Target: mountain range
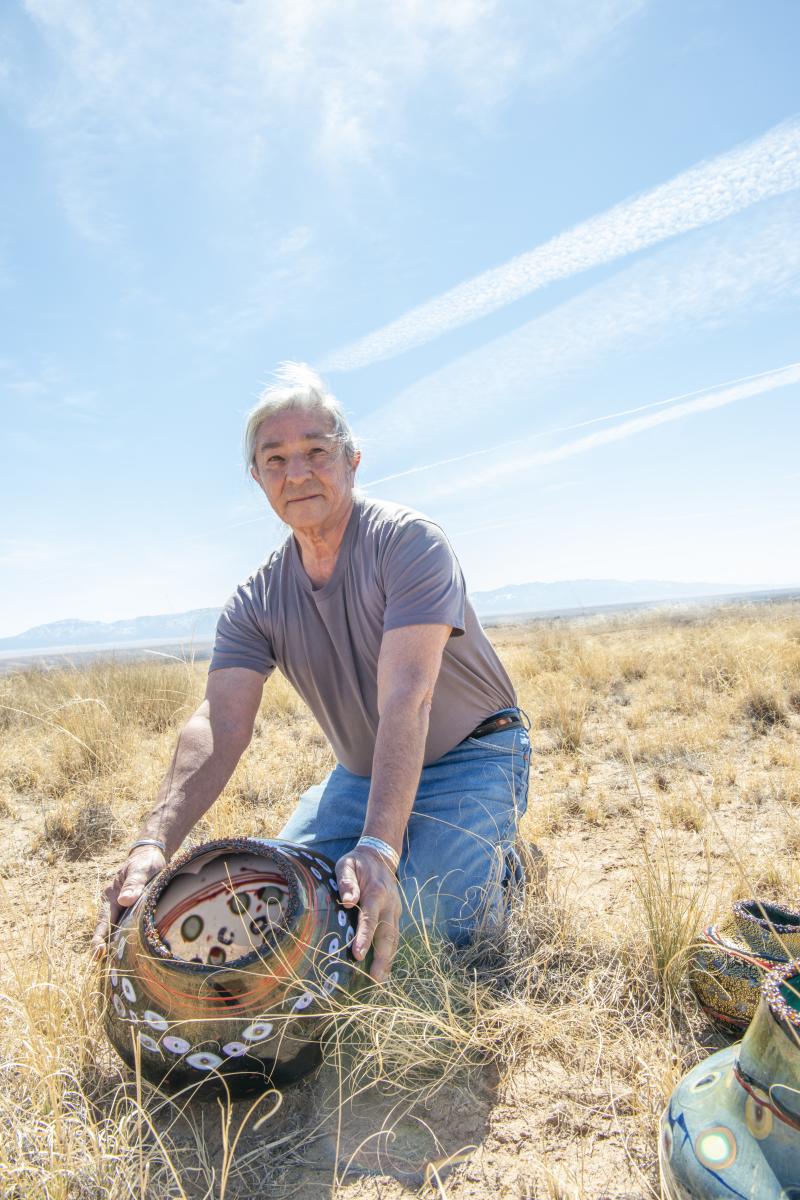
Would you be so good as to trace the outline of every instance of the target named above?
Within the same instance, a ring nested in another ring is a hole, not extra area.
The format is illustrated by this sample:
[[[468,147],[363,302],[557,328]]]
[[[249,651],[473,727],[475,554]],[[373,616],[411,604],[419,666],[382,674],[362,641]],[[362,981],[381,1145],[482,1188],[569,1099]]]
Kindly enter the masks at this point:
[[[673,602],[714,597],[727,597],[767,591],[753,585],[641,580],[583,579],[551,582],[531,582],[471,593],[473,604],[480,618],[566,613],[612,606]],[[175,614],[148,615],[110,622],[68,619],[33,627],[17,635],[0,639],[0,652],[8,652],[94,646],[111,647],[164,641],[206,643],[212,639],[219,612],[218,608],[201,608]]]

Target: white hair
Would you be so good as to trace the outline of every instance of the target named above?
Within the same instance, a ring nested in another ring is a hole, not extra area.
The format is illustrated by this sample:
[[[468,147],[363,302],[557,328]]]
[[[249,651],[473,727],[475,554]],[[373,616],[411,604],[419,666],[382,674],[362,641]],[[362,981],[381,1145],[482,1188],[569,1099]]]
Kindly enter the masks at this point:
[[[318,374],[307,364],[288,361],[280,363],[274,374],[276,382],[267,386],[261,394],[257,403],[248,415],[244,435],[244,455],[247,466],[252,467],[255,462],[255,442],[258,429],[265,419],[287,409],[314,410],[328,414],[333,424],[333,434],[351,464],[358,450],[355,439],[342,407],[334,395],[328,392],[324,383]]]

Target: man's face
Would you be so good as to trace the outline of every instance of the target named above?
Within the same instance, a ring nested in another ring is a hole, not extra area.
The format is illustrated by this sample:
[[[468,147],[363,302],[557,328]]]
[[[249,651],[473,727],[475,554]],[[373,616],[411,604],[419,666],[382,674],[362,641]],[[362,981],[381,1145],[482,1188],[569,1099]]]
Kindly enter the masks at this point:
[[[349,509],[352,498],[353,477],[360,457],[357,453],[351,464],[334,436],[332,418],[323,410],[296,410],[288,409],[264,420],[256,432],[254,465],[250,472],[261,487],[277,515],[295,531],[324,531],[337,523]]]

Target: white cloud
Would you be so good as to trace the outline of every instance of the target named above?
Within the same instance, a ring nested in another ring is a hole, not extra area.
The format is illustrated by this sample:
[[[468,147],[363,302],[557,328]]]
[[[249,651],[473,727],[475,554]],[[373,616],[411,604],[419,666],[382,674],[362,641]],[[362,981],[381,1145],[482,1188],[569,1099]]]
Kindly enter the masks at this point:
[[[300,253],[308,247],[313,239],[313,232],[309,227],[300,225],[290,230],[279,242],[275,252],[277,257],[284,257]]]
[[[20,571],[41,569],[57,560],[62,560],[86,548],[77,544],[66,545],[63,540],[46,542],[38,539],[14,538],[1,538],[0,543],[0,568]]]
[[[800,363],[793,363],[742,381],[732,381],[712,389],[693,399],[675,403],[661,402],[669,405],[656,411],[545,450],[526,449],[514,454],[503,454],[502,462],[469,472],[468,478],[453,479],[430,490],[429,496],[449,496],[490,483],[501,477],[506,480],[523,471],[561,461],[586,453],[603,446],[626,440],[664,424],[718,408],[800,382]]]
[[[81,422],[96,420],[102,416],[103,406],[100,394],[94,389],[73,385],[64,369],[51,364],[45,365],[37,372],[28,374],[10,362],[1,362],[0,367],[0,394],[5,393],[10,396],[12,405],[19,411],[22,405],[30,413],[66,417]]]
[[[526,441],[551,438],[556,435],[598,424],[602,424],[624,417],[673,405],[678,401],[704,394],[714,389],[706,387],[688,393],[590,418],[563,426],[549,428],[525,436]],[[473,459],[495,454],[510,446],[519,446],[520,436],[513,439],[454,456],[419,465],[361,484],[362,488],[370,488],[389,481],[421,473]],[[575,485],[574,481],[566,483],[552,483],[542,490],[556,490]],[[766,372],[751,376],[747,376],[732,382],[741,383],[755,379],[760,379]]]
[[[800,198],[785,197],[719,226],[666,246],[511,333],[495,339],[414,383],[358,424],[366,443],[390,448],[393,460],[421,442],[454,444],[460,430],[496,426],[506,417],[521,436],[535,403],[541,410],[555,384],[586,370],[626,347],[640,349],[665,337],[696,336],[701,329],[718,327],[742,314],[780,303],[800,290]]]
[[[328,355],[320,365],[322,370],[348,370],[389,358],[434,339],[442,334],[488,314],[551,283],[642,250],[664,240],[727,217],[768,198],[800,187],[800,120],[795,119],[780,124],[756,140],[684,172],[667,183],[617,205],[496,268],[490,269],[421,305],[379,329]]]
[[[47,138],[57,171],[59,191],[69,218],[85,237],[101,241],[118,236],[121,227],[113,203],[113,181],[121,163],[136,144],[179,146],[185,155],[197,144],[202,171],[212,162],[215,178],[228,179],[234,162],[240,184],[247,175],[262,181],[265,167],[286,170],[286,145],[334,174],[355,165],[373,165],[382,153],[392,157],[405,145],[408,115],[425,87],[432,88],[440,108],[481,124],[518,87],[540,87],[559,78],[580,79],[574,71],[615,38],[620,28],[647,0],[560,0],[559,6],[530,5],[524,0],[400,0],[385,6],[369,0],[204,0],[137,0],[137,4],[97,4],[90,0],[25,0],[25,9],[50,46],[58,70],[47,75],[45,87],[17,75],[12,90],[30,106],[32,120]]]

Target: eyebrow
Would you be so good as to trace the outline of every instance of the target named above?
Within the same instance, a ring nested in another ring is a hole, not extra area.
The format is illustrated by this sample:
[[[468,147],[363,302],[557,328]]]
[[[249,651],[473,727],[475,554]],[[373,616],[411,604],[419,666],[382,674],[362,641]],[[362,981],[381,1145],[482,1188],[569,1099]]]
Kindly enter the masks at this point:
[[[314,440],[335,440],[335,435],[328,432],[308,432],[300,435],[301,440],[311,441]],[[274,441],[259,441],[257,447],[258,451],[276,448],[284,444],[281,440]]]

